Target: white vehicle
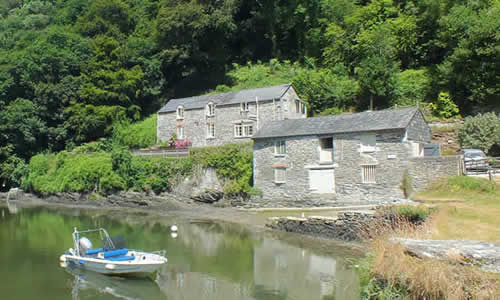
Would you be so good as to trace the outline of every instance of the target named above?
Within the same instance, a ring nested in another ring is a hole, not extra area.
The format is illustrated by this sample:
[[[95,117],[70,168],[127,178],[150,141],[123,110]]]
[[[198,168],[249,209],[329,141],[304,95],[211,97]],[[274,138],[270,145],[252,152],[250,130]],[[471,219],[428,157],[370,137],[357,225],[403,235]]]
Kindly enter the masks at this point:
[[[73,235],[74,248],[70,248],[67,252],[60,257],[61,265],[63,267],[70,265],[76,266],[103,274],[137,276],[143,276],[154,272],[167,262],[164,249],[161,251],[147,252],[136,250],[131,250],[124,247],[124,238],[112,239],[104,228],[94,229],[79,231],[75,226]],[[93,249],[92,241],[85,237],[80,237],[80,233],[98,233],[101,239],[103,244],[102,248]]]
[[[459,152],[464,156],[464,160],[465,170],[468,171],[487,171],[489,168],[488,159],[484,152],[482,150],[476,149],[463,149]]]

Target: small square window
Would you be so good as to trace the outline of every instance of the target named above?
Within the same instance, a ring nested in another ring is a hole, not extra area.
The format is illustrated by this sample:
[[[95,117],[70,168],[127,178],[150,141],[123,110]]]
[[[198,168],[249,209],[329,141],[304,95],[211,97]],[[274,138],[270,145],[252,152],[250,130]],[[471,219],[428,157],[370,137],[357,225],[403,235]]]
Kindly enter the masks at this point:
[[[277,155],[285,155],[286,153],[286,141],[282,140],[283,141],[276,141],[275,144],[275,149],[274,154]]]
[[[275,174],[274,182],[277,183],[285,183],[286,181],[286,168],[275,168]]]

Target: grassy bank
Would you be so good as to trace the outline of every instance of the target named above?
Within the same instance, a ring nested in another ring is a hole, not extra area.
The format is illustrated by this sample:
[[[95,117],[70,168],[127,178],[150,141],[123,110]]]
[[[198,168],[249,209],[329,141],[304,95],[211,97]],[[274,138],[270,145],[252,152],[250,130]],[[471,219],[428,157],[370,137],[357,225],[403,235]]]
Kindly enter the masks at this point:
[[[362,295],[364,299],[493,299],[500,298],[500,276],[480,271],[477,267],[466,266],[462,257],[446,261],[438,261],[410,256],[402,246],[389,241],[389,237],[403,237],[421,239],[461,239],[500,242],[500,228],[498,218],[500,211],[500,186],[482,179],[461,176],[448,178],[439,180],[422,192],[415,195],[414,199],[423,203],[422,207],[432,207],[433,211],[424,226],[403,225],[393,230],[383,228],[377,229],[377,237],[369,241],[371,248],[370,254],[360,263],[360,270],[362,286]]]
[[[132,156],[126,148],[113,146],[109,152],[102,151],[102,141],[78,147],[71,152],[63,151],[57,154],[40,154],[33,157],[24,172],[22,180],[22,188],[27,191],[42,195],[48,195],[60,192],[71,192],[109,194],[119,191],[135,191],[161,193],[170,190],[172,186],[191,175],[196,168],[203,167],[214,167],[225,188],[225,192],[229,194],[247,194],[252,193],[252,154],[250,145],[227,145],[216,149],[209,147],[192,149],[190,156],[182,158],[168,158]]]
[[[498,218],[500,215],[500,186],[485,179],[476,178],[461,176],[438,180],[426,190],[414,196],[414,200],[439,207],[439,212],[433,219],[433,231],[428,237],[434,239],[460,239],[477,240],[495,242],[500,242],[500,222]]]

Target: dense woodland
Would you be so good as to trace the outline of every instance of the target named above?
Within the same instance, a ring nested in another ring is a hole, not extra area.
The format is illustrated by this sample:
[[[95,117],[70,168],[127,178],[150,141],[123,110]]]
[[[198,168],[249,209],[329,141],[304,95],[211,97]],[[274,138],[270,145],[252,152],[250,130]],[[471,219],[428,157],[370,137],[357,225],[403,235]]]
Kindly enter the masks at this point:
[[[496,0],[257,0],[59,0],[40,1],[20,0],[0,0],[0,155],[0,184],[15,185],[26,161],[36,153],[69,150],[83,143],[117,135],[116,128],[148,117],[170,98],[292,82],[314,115],[337,113],[341,111],[366,109],[371,98],[376,109],[397,105],[413,105],[418,102],[430,103],[439,116],[467,115],[481,109],[489,109],[500,102],[500,2]]]

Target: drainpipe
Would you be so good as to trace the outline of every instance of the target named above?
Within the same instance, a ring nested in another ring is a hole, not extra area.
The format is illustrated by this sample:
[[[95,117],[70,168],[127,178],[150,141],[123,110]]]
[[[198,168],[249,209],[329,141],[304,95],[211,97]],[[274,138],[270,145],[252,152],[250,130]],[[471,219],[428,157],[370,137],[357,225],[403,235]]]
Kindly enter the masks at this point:
[[[257,119],[256,124],[256,128],[257,130],[260,129],[259,126],[259,111],[258,98],[256,95],[256,115]]]

